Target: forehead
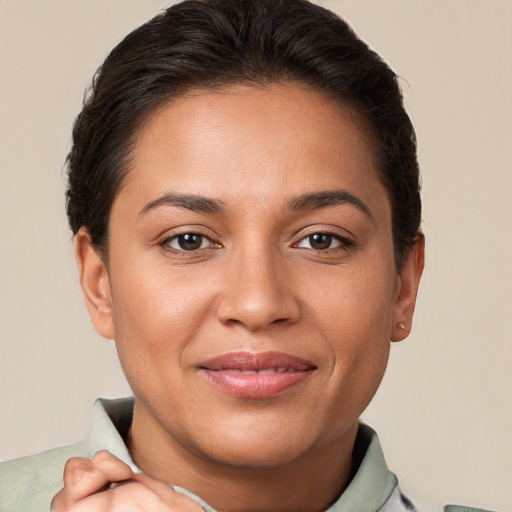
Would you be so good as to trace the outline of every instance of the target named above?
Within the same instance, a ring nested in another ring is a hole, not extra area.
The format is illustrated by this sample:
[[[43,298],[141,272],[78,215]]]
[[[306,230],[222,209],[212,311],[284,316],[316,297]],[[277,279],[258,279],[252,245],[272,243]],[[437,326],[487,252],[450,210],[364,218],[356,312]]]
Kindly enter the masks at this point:
[[[168,191],[202,194],[228,200],[232,198],[256,201],[272,198],[295,196],[317,190],[348,188],[367,198],[385,193],[378,177],[377,162],[369,134],[357,112],[306,88],[291,84],[275,85],[263,87],[235,86],[215,91],[195,90],[176,98],[157,109],[143,124],[137,137],[123,193],[130,193],[135,201],[139,199],[149,201]]]

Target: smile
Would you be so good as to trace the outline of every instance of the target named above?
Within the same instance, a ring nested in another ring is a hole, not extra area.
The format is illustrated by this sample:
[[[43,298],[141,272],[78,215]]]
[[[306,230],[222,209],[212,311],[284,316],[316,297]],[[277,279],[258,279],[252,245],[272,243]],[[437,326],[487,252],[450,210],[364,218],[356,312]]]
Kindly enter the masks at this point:
[[[268,398],[279,394],[301,383],[312,375],[317,366],[308,361],[288,354],[276,352],[255,353],[245,352],[233,352],[216,357],[200,364],[198,368],[211,384],[224,393],[242,398]]]

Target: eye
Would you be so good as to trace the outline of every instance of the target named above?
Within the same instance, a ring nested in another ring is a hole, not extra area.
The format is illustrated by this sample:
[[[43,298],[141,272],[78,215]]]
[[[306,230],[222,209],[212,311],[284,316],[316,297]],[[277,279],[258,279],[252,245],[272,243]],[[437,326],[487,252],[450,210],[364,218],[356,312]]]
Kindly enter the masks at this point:
[[[327,233],[315,233],[303,238],[297,245],[297,247],[312,249],[321,251],[324,250],[333,249],[341,247],[346,247],[351,245],[351,242],[336,235],[331,234]]]
[[[182,251],[193,251],[210,247],[214,245],[210,239],[203,235],[195,233],[184,233],[165,239],[162,244],[175,250]]]

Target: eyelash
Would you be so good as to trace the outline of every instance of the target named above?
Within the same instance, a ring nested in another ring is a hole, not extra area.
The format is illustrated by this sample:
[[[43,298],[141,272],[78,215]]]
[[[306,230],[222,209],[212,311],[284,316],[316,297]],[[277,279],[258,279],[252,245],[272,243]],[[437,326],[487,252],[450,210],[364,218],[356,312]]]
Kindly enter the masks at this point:
[[[291,246],[295,248],[303,248],[321,253],[340,251],[345,251],[355,246],[355,242],[348,238],[335,233],[327,231],[318,231],[312,232],[304,236],[296,243]],[[220,247],[220,244],[214,242],[211,238],[204,234],[191,231],[173,235],[165,238],[159,243],[160,246],[169,251],[177,253],[187,254],[195,253],[199,251]],[[188,249],[181,247],[172,247],[171,243],[176,241],[179,244],[180,237],[197,237],[199,240],[199,247]],[[329,247],[323,248],[316,248],[311,246],[312,239],[317,236],[321,236],[326,237]],[[304,247],[299,244],[309,241],[309,247]],[[332,242],[337,242],[338,246],[331,247]],[[203,247],[204,242],[209,242],[209,246]]]
[[[348,238],[332,232],[327,230],[325,231],[316,231],[306,235],[302,237],[298,243],[294,244],[294,247],[301,248],[300,244],[304,242],[309,240],[310,244],[310,247],[304,247],[307,249],[313,250],[317,252],[322,253],[334,251],[345,251],[355,246],[355,242]],[[329,244],[330,246],[332,242],[336,242],[339,244],[335,247],[328,247],[321,249],[311,247],[312,238],[319,235],[328,238]]]
[[[165,249],[177,253],[192,253],[196,252],[200,250],[208,249],[220,247],[220,245],[212,241],[211,238],[204,234],[191,231],[177,234],[166,238],[159,242],[159,245]],[[173,241],[179,241],[180,237],[190,237],[196,237],[200,239],[200,247],[192,249],[177,248],[170,245]],[[203,243],[207,241],[210,243],[210,247],[202,247]]]

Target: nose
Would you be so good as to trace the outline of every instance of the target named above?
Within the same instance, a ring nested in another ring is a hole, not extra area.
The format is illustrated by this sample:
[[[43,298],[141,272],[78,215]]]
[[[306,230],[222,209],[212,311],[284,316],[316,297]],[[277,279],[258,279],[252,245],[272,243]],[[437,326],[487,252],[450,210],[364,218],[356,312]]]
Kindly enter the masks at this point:
[[[222,323],[243,325],[248,331],[259,331],[276,324],[295,323],[300,317],[300,305],[293,286],[294,281],[281,256],[270,251],[266,253],[247,250],[234,257],[229,269],[229,274],[224,282],[221,296],[218,303],[217,314],[218,318]]]

